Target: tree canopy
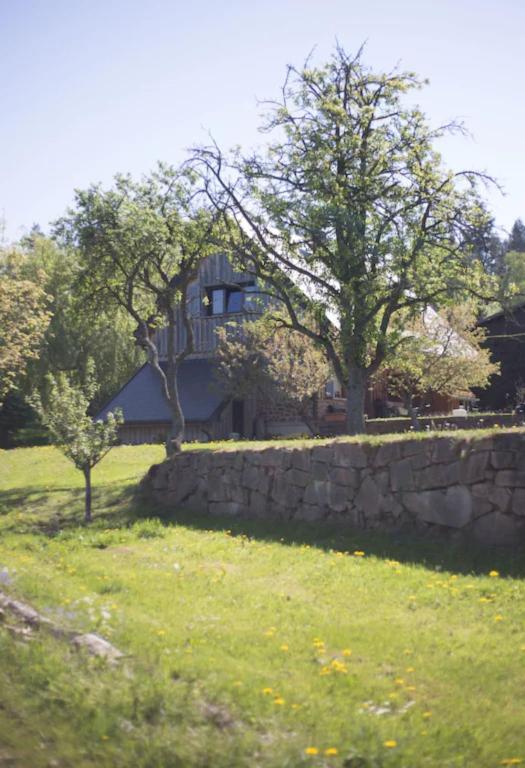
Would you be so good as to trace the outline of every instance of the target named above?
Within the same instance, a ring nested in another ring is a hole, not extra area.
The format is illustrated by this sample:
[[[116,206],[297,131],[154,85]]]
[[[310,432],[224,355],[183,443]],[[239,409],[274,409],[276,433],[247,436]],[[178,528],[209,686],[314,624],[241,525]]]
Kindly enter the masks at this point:
[[[26,372],[29,361],[36,358],[51,317],[48,307],[48,297],[43,289],[34,282],[23,277],[20,266],[20,257],[18,253],[4,251],[0,256],[0,404],[7,394]]]
[[[312,340],[302,334],[284,329],[277,323],[274,315],[270,312],[258,319],[241,324],[231,323],[217,330],[217,378],[222,390],[231,398],[256,397],[263,402],[285,403],[296,409],[297,413],[308,423],[312,414],[313,401],[320,389],[324,387],[330,375],[330,369],[325,356]]]
[[[471,387],[484,388],[491,377],[499,372],[499,364],[491,362],[489,350],[481,347],[487,333],[476,325],[476,318],[472,306],[464,304],[447,308],[439,314],[428,310],[419,317],[402,323],[402,341],[396,345],[395,354],[384,362],[384,372],[380,369],[379,375],[385,376],[391,392],[400,396],[413,420],[414,426],[418,426],[413,407],[414,398],[432,393],[451,396],[468,396]]]
[[[93,366],[89,365],[83,387],[75,384],[63,373],[55,377],[49,374],[48,379],[47,394],[44,401],[37,393],[33,396],[32,403],[49,431],[53,442],[74,464],[83,473],[85,481],[85,522],[91,522],[91,471],[118,441],[118,427],[122,420],[121,412],[109,413],[105,421],[93,419],[88,413],[89,406],[96,394],[97,384],[93,374]]]
[[[30,362],[25,379],[20,384],[23,391],[44,390],[47,374],[56,375],[64,371],[78,383],[83,382],[89,364],[93,366],[94,375],[99,384],[91,408],[94,413],[121,387],[143,361],[144,355],[137,346],[133,334],[135,323],[122,308],[110,302],[87,302],[79,287],[80,263],[79,256],[74,248],[64,248],[37,230],[33,230],[29,236],[23,238],[18,248],[22,261],[21,271],[25,278],[41,286],[48,297],[48,306],[52,316],[42,340],[39,356]]]
[[[412,72],[376,73],[365,65],[361,51],[353,57],[338,46],[328,64],[318,67],[307,61],[302,68],[290,67],[279,99],[269,103],[263,131],[273,139],[262,150],[246,154],[239,151],[227,154],[216,145],[197,149],[194,154],[206,182],[209,197],[224,217],[229,252],[266,281],[289,313],[285,324],[322,344],[339,379],[348,386],[347,425],[349,433],[363,432],[365,384],[400,340],[392,331],[392,322],[401,313],[417,313],[430,304],[441,306],[479,288],[486,272],[471,257],[468,242],[473,230],[485,225],[487,216],[479,194],[479,186],[489,180],[482,174],[467,170],[452,172],[443,165],[435,144],[446,133],[461,132],[461,126],[453,123],[432,129],[419,108],[407,106],[407,96],[423,84]],[[301,315],[296,308],[307,303],[309,312]]]
[[[84,299],[93,304],[120,306],[134,320],[137,343],[147,352],[149,361],[159,377],[159,385],[171,410],[171,429],[166,445],[168,453],[179,449],[184,431],[184,416],[180,405],[177,382],[177,369],[184,358],[193,351],[193,326],[187,303],[188,286],[195,279],[201,261],[216,248],[214,236],[216,218],[200,198],[195,175],[188,169],[177,169],[160,164],[156,171],[136,182],[130,176],[116,176],[114,186],[106,191],[97,185],[76,193],[75,205],[57,225],[57,232],[65,243],[76,248],[80,264],[80,285]],[[161,367],[155,332],[162,327],[167,329],[167,367]],[[175,337],[177,326],[183,326],[186,342],[184,348],[175,353]]]

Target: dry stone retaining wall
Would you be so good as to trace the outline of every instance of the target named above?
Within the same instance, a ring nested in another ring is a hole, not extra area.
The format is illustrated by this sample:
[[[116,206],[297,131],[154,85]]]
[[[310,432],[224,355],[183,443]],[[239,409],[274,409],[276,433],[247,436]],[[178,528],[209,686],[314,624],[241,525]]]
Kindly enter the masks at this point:
[[[337,440],[326,444],[258,449],[186,452],[152,468],[145,479],[145,486],[160,503],[170,508],[188,508],[203,513],[283,520],[329,521],[364,528],[411,528],[463,532],[488,544],[515,543],[525,540],[525,432],[513,431],[482,438],[437,437],[392,441],[377,445]]]

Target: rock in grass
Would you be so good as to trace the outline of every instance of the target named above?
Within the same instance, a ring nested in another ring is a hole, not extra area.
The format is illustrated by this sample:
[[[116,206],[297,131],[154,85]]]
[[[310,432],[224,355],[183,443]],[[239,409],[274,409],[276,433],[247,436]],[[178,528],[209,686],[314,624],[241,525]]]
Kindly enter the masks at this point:
[[[73,638],[72,643],[77,649],[85,649],[91,655],[106,659],[111,662],[115,662],[122,658],[124,654],[103,638],[93,633],[78,635]]]

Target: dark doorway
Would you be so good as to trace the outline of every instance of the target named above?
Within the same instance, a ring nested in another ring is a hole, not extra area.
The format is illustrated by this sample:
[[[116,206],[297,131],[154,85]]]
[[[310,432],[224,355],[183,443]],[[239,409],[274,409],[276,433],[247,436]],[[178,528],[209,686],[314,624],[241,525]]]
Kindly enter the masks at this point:
[[[232,431],[238,434],[242,437],[244,437],[244,400],[233,400],[232,405]]]

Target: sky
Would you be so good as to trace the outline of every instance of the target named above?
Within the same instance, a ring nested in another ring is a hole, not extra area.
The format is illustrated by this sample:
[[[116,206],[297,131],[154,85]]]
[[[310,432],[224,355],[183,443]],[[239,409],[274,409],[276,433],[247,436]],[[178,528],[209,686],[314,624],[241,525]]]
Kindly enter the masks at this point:
[[[329,57],[337,40],[350,53],[366,42],[364,61],[378,71],[390,71],[397,63],[431,82],[413,97],[434,124],[461,118],[472,135],[444,139],[439,148],[448,167],[486,171],[497,179],[506,193],[488,192],[488,204],[503,232],[519,217],[525,219],[525,2],[521,0],[359,0],[51,0],[0,0],[0,217],[4,222],[3,242],[19,239],[36,222],[45,230],[72,204],[74,191],[98,182],[108,187],[118,171],[140,176],[152,169],[158,160],[178,164],[189,147],[207,142],[210,133],[224,149],[239,144],[247,149],[264,141],[258,131],[263,111],[259,101],[277,96],[288,64],[300,65],[314,47],[314,62],[322,63]]]

